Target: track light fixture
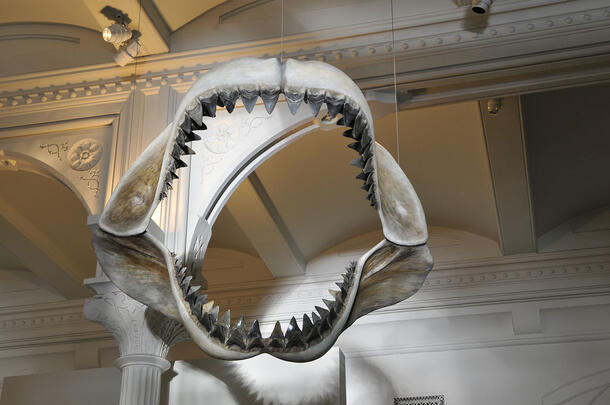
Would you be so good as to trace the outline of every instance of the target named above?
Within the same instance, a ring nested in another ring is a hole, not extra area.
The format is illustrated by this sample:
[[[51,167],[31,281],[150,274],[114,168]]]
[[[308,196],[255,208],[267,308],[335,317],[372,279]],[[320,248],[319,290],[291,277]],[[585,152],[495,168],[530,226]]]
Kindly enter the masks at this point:
[[[103,29],[102,34],[104,41],[111,43],[115,45],[119,46],[125,42],[132,38],[132,31],[126,26],[122,24],[115,23]]]
[[[473,0],[472,3],[472,11],[477,14],[486,14],[493,1],[494,0]]]

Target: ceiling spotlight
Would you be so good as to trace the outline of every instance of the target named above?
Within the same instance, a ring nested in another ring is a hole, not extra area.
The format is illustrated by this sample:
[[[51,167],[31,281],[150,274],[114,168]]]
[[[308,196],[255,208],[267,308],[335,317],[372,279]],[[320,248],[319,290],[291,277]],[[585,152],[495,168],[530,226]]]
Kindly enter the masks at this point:
[[[126,45],[121,47],[114,57],[115,62],[119,65],[123,66],[134,61],[136,57],[140,50],[140,46],[136,39],[131,39]]]
[[[122,24],[115,23],[103,29],[102,34],[104,41],[111,43],[117,46],[129,40],[132,36],[132,31],[126,26]]]
[[[493,1],[494,0],[473,0],[472,3],[472,11],[477,14],[486,14]]]

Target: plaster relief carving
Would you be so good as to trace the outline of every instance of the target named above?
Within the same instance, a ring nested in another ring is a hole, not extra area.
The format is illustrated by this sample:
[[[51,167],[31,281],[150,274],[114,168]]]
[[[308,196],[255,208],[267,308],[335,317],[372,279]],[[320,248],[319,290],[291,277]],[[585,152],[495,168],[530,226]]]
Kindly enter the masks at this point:
[[[103,148],[96,140],[88,138],[87,139],[83,139],[73,144],[68,153],[68,161],[71,168],[77,171],[85,171],[90,169],[97,165],[102,155]]]
[[[69,143],[68,142],[64,142],[62,143],[58,143],[40,144],[40,148],[42,149],[46,149],[49,155],[51,156],[55,156],[58,160],[62,160],[62,152],[63,152],[67,151],[69,147]]]
[[[88,189],[94,191],[94,197],[98,197],[100,188],[100,169],[93,169],[89,171],[88,176],[80,176],[80,179],[86,182]]]

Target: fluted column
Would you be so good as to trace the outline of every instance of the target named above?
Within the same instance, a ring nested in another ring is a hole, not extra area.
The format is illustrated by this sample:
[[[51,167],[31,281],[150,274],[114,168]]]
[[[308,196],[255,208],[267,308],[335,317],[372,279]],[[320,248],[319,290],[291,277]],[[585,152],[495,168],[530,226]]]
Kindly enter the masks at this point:
[[[162,373],[170,368],[170,363],[165,358],[170,347],[174,344],[188,337],[181,324],[172,320],[134,300],[119,290],[114,284],[103,277],[87,280],[86,284],[96,291],[97,295],[85,301],[84,314],[86,319],[102,324],[113,334],[119,345],[120,357],[115,361],[115,365],[122,371],[122,378],[120,400],[120,405],[158,405],[160,400],[160,385]]]

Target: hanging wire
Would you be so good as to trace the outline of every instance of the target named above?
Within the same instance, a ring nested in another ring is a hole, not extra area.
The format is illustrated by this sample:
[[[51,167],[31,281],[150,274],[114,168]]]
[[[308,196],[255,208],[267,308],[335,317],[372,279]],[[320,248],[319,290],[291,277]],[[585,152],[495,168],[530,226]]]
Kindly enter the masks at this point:
[[[392,47],[393,73],[394,92],[395,110],[395,122],[396,144],[396,151],[397,161],[400,167],[400,146],[399,133],[398,110],[398,95],[397,84],[396,61],[396,47],[395,40],[394,17],[394,4],[393,0],[390,0],[391,6],[391,25]]]
[[[280,42],[281,40],[280,58],[280,62],[283,63],[284,51],[284,0],[281,0],[281,35]]]

